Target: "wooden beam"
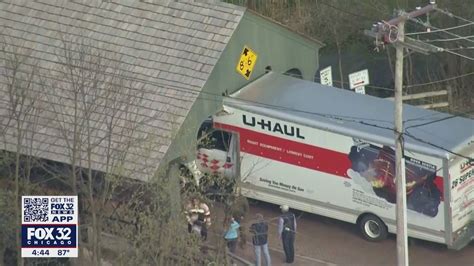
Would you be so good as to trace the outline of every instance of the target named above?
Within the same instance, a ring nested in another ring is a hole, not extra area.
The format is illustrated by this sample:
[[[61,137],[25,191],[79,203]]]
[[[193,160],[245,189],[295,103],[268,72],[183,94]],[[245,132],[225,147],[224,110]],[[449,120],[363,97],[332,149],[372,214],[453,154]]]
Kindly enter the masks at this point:
[[[448,95],[448,91],[446,90],[441,90],[437,91],[427,92],[412,94],[408,95],[404,95],[402,99],[405,100],[411,100],[429,97],[440,96],[444,95]],[[389,98],[384,98],[387,99],[392,100],[395,98],[391,97],[387,97]]]
[[[422,108],[427,109],[431,109],[435,108],[448,107],[449,105],[449,103],[447,102],[441,102],[439,103],[435,103],[422,105],[418,105],[416,106]]]
[[[403,20],[404,20],[417,17],[423,15],[424,15],[429,12],[434,10],[437,6],[436,4],[430,4],[420,9],[407,13],[399,14],[401,15],[397,17],[392,19],[387,22],[386,23],[390,25],[397,25]]]

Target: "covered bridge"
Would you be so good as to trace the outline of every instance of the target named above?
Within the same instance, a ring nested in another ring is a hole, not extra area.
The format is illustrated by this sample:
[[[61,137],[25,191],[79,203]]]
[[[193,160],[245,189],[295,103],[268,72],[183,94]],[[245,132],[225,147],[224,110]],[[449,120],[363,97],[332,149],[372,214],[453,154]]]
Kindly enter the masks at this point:
[[[141,180],[147,180],[170,162],[183,155],[193,155],[197,130],[201,122],[221,107],[223,93],[232,93],[265,73],[266,69],[281,73],[289,72],[299,74],[303,79],[312,80],[318,66],[318,53],[321,43],[292,31],[277,23],[243,8],[217,1],[125,0],[102,1],[98,0],[6,0],[0,2],[0,40],[1,44],[0,63],[0,149],[63,163],[86,167],[102,172],[111,172]],[[245,69],[239,69],[242,60],[246,60]]]

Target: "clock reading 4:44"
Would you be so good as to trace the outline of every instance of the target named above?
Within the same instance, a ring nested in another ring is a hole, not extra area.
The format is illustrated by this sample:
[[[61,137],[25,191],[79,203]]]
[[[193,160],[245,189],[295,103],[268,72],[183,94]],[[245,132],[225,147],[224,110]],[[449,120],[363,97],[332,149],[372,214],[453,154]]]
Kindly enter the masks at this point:
[[[49,250],[45,250],[41,249],[43,250],[33,250],[32,253],[33,255],[38,256],[43,256],[47,255],[46,256],[50,255]]]

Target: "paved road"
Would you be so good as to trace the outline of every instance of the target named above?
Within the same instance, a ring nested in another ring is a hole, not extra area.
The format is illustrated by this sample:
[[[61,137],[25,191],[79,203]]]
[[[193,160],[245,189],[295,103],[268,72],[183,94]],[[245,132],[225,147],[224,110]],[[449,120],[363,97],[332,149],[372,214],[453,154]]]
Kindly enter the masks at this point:
[[[306,213],[298,214],[298,231],[296,241],[296,262],[292,265],[396,265],[396,240],[393,234],[387,240],[377,243],[369,242],[363,239],[354,225],[323,217]],[[459,251],[448,250],[444,245],[417,240],[409,246],[410,265],[474,265],[474,243]],[[249,217],[254,217],[254,213],[261,212],[270,222],[270,245],[273,265],[283,265],[283,258],[282,247],[276,233],[277,219],[279,210],[277,206],[259,202],[251,205]],[[252,246],[243,250],[238,253],[253,261]]]

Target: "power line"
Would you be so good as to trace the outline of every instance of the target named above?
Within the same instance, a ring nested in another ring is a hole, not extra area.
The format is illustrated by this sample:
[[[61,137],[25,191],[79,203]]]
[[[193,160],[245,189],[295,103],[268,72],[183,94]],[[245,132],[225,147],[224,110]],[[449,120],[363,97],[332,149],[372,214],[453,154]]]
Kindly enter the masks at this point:
[[[404,88],[409,88],[414,87],[425,86],[427,85],[440,83],[449,81],[472,75],[474,74],[474,72],[470,72],[472,73],[465,74],[458,76],[436,81],[426,83],[422,83],[409,85],[404,86]],[[383,87],[377,86],[369,85],[365,85],[365,87],[382,90],[393,92],[395,90],[392,88]],[[349,82],[337,80],[333,80],[334,82],[348,84]],[[432,103],[431,101],[424,99],[417,99],[425,103]],[[316,76],[315,79],[320,80],[320,78]],[[284,75],[288,75],[292,76],[290,74],[286,74]],[[461,115],[464,113],[458,113]]]
[[[451,54],[456,55],[463,58],[473,61],[474,61],[474,58],[472,57],[467,56],[462,54],[457,53],[450,50],[443,50],[443,51]]]
[[[405,131],[403,134],[411,138],[420,142],[431,146],[442,150],[457,156],[460,157],[462,157],[470,161],[474,160],[474,158],[457,153],[443,147],[439,145],[432,143],[420,138],[416,137],[410,133],[405,129]]]
[[[248,100],[244,100],[244,102],[248,102],[268,107],[272,109],[292,111],[310,114],[321,116],[327,118],[337,119],[342,121],[358,123],[364,125],[371,127],[388,130],[394,130],[394,128],[377,125],[372,123],[368,123],[362,120],[346,119],[350,116],[337,116],[319,113],[290,108],[267,104],[262,103]],[[439,145],[428,142],[422,139],[418,138],[407,132],[402,134],[406,135],[418,141],[436,148],[440,149],[457,156],[472,160],[473,158],[468,157],[458,153],[454,152]],[[440,119],[439,121],[451,119],[459,116],[454,115],[444,118]],[[417,125],[411,127],[419,127],[424,125]],[[378,121],[386,122],[388,121],[379,120]],[[431,121],[432,124],[436,122]]]
[[[371,119],[358,117],[337,115],[326,113],[320,113],[291,108],[285,107],[269,104],[263,103],[256,101],[239,99],[243,105],[250,105],[255,106],[255,105],[264,107],[276,110],[291,111],[300,113],[304,113],[319,116],[325,118],[341,120],[341,121],[357,123],[363,125],[376,128],[388,130],[392,131],[394,128],[388,127],[366,122],[367,121],[383,122],[388,123],[389,121],[377,119]],[[443,150],[456,155],[471,159],[471,158],[458,154],[442,147],[419,139],[411,135],[408,135],[414,139],[424,143]],[[217,102],[221,102],[220,100],[212,98],[206,98],[202,96],[204,95],[200,95],[196,98],[203,100]],[[222,95],[215,93],[207,93],[209,94],[222,97]],[[453,117],[450,117],[443,120],[445,120]]]
[[[327,113],[320,113],[291,108],[284,107],[270,104],[262,103],[257,101],[245,100],[240,99],[242,105],[249,105],[256,106],[254,105],[265,107],[270,109],[287,111],[291,111],[300,113],[304,113],[319,116],[325,118],[332,119],[336,119],[342,121],[356,123],[367,126],[382,129],[393,131],[392,127],[377,125],[377,124],[366,122],[369,121],[389,123],[389,121],[377,119],[372,119],[350,116],[344,116]],[[203,95],[199,95],[197,98],[202,100],[216,102],[221,102],[220,100],[212,98],[203,97]],[[216,96],[222,96],[222,95],[215,93],[206,93]],[[438,148],[440,146],[431,145]],[[158,94],[162,95],[161,93]]]
[[[339,11],[356,17],[363,18],[368,21],[373,21],[378,19],[376,19],[367,17],[367,16],[362,15],[348,11],[345,10],[332,5],[322,1],[321,1],[317,3],[319,3],[323,5],[327,6]]]
[[[365,85],[365,87],[370,88],[387,91],[394,92],[394,89],[392,88],[383,87],[370,85]],[[424,83],[423,84],[419,84],[407,85],[403,87],[406,88],[421,86],[431,83]],[[419,99],[417,100],[423,102],[421,103],[432,104],[433,102],[426,99]],[[337,80],[333,80],[333,81],[338,83],[349,84],[349,82]],[[464,75],[460,76],[454,77],[452,78],[447,79],[450,80],[451,80],[463,77]],[[315,76],[315,79],[320,80],[320,77]],[[433,82],[433,83],[444,82],[442,81],[435,81],[437,82]],[[468,75],[474,74],[474,72],[467,74]],[[284,73],[286,75],[293,76],[290,74]]]
[[[428,34],[433,33],[445,31],[456,29],[472,25],[474,25],[474,22],[470,22],[472,23],[469,23],[457,26],[446,28],[435,30],[419,32],[408,33],[406,34],[407,36],[416,35]]]
[[[469,38],[474,37],[474,36],[469,36],[465,37],[446,31],[452,29],[463,27],[470,25],[474,25],[474,21],[472,21],[450,14],[453,16],[466,21],[470,23],[454,27],[443,29],[437,28],[433,26],[428,25],[413,18],[409,19],[428,28],[434,28],[435,30],[430,33],[439,32],[445,32],[458,38],[467,40],[474,43],[474,40],[466,39]],[[322,4],[347,14],[358,17],[373,21],[371,18],[344,10],[332,5],[328,4],[324,2],[319,2]],[[456,55],[469,60],[474,61],[474,58],[469,57],[458,53],[452,52],[452,49],[444,49],[443,47],[443,51],[451,54]],[[393,93],[394,89],[370,85],[366,85],[366,87],[371,88],[392,91]],[[414,84],[416,85],[405,86],[406,88],[420,86],[423,84]],[[347,84],[348,82],[333,80],[336,82],[343,84]],[[463,76],[452,78],[453,79],[458,78]],[[405,35],[410,35],[409,33]],[[467,74],[469,75],[473,73]],[[447,79],[450,80],[452,79]],[[438,81],[441,82],[443,81]]]
[[[454,114],[455,115],[448,116],[443,118],[432,120],[428,122],[423,123],[410,126],[406,127],[405,130],[412,128],[420,127],[423,126],[439,122],[447,120],[458,117],[462,117],[460,115]],[[463,114],[466,114],[473,113],[474,111],[474,110],[472,110],[470,111]],[[415,121],[415,119],[410,119],[412,120],[407,120],[404,122],[411,121]]]
[[[432,4],[418,10],[403,14],[387,23],[391,27],[396,25],[398,33],[395,41],[390,40],[391,32],[387,33],[387,29],[375,26],[371,31],[367,30],[365,34],[376,38],[376,44],[381,36],[388,37],[390,42],[402,42],[396,47],[397,57],[395,76],[395,119],[394,123],[396,156],[396,164],[398,173],[402,162],[401,155],[404,149],[403,144],[403,136],[407,135],[418,141],[459,156],[465,157],[436,144],[430,143],[420,138],[415,137],[406,130],[403,129],[402,114],[402,103],[403,69],[403,50],[405,46],[412,49],[417,48],[423,50],[420,44],[410,46],[404,43],[405,33],[405,20],[409,19],[421,24],[418,19],[413,19],[420,15],[429,13],[434,6],[436,5]],[[400,265],[408,265],[408,255],[406,240],[406,219],[406,213],[402,206],[397,205],[397,235],[402,236],[397,239],[397,257]],[[404,204],[405,198],[404,185],[403,181],[405,177],[402,170],[401,174],[397,180],[397,186],[403,189],[397,189],[397,200]],[[450,32],[444,29],[440,29],[433,27],[442,32],[455,36],[474,43],[474,41]],[[470,59],[470,57],[460,55],[465,58]],[[446,51],[456,54],[461,55],[451,51]],[[426,27],[426,24],[422,24]]]
[[[250,104],[263,106],[272,109],[278,110],[291,111],[310,114],[320,116],[325,118],[341,120],[342,121],[357,123],[364,125],[381,129],[389,130],[393,130],[393,128],[374,124],[365,121],[375,121],[388,123],[389,121],[382,120],[378,119],[371,119],[358,117],[337,115],[326,113],[319,113],[284,107],[253,101],[248,100],[244,100],[244,104],[250,105]],[[221,102],[220,100],[212,98],[206,98],[202,96],[207,95],[222,97],[222,95],[218,93],[207,92],[203,91],[198,91],[188,88],[182,88],[167,84],[159,82],[129,77],[125,77],[125,79],[137,81],[137,80],[142,82],[146,84],[149,84],[172,88],[177,91],[185,92],[193,94],[196,94],[197,98],[204,100],[217,102]],[[155,92],[156,94],[161,95],[167,97],[171,96],[164,93]],[[373,86],[370,87],[385,89],[388,90],[393,90],[388,88]]]
[[[434,28],[436,30],[440,30],[438,31],[443,32],[452,36],[460,38],[470,42],[474,43],[474,40],[466,39],[466,37],[461,36],[457,34],[447,31],[444,30],[428,24],[424,22],[420,21],[417,19],[410,18],[409,20],[419,24],[425,27],[426,28]]]
[[[474,47],[466,47],[465,49],[462,47],[455,48],[451,49],[446,49],[442,47],[437,47],[439,48],[439,52],[444,52],[448,53],[473,61],[474,59],[468,56],[458,53],[453,52],[451,51],[460,50],[466,50],[470,49]],[[474,37],[474,36],[469,36],[465,37],[454,34],[450,32],[444,31],[438,31],[433,33],[437,34],[437,35],[442,37],[443,36],[439,34],[443,32],[453,35],[453,36],[457,36],[457,38],[449,39],[439,39],[439,41],[450,40],[450,41],[454,41],[465,40],[474,43],[474,40],[466,39],[466,38],[470,37]],[[422,22],[411,19],[411,21],[415,22],[419,24],[424,27],[432,27],[434,26],[430,26]],[[425,42],[429,42],[431,40],[424,40]]]
[[[285,110],[311,114],[334,119],[350,119],[346,121],[354,122],[353,118],[354,119],[369,120],[383,122],[388,122],[388,121],[373,119],[369,119],[361,117],[345,116],[338,116],[333,114],[323,113],[317,113],[294,109],[273,105],[257,102],[255,101],[245,100],[246,102],[254,104],[258,104],[269,108]],[[173,90],[192,94],[198,98],[205,100],[213,101],[218,102],[222,102],[218,99],[214,98],[204,98],[205,96],[210,97],[223,97],[223,95],[218,93],[201,91],[196,91],[192,89],[169,86],[168,89],[173,89]],[[157,91],[153,91],[154,94],[174,99],[180,99],[179,96],[173,94],[169,94],[164,91],[163,92]],[[166,84],[161,84],[160,82],[144,80],[139,80],[148,85],[155,85],[166,86]],[[40,82],[32,80],[32,84],[39,86],[45,85]],[[42,74],[42,77],[50,78],[54,78],[53,76]],[[26,78],[17,77],[16,79],[22,81],[27,81]],[[130,77],[125,77],[125,79],[136,80]],[[124,87],[132,89],[131,86],[125,86]],[[4,82],[0,81],[0,84],[7,84]],[[76,74],[71,74],[72,76],[76,76]],[[192,99],[187,100],[192,102]],[[88,78],[83,78],[88,80]],[[119,85],[114,83],[113,83],[115,85]]]
[[[200,92],[189,88],[179,87],[162,83],[158,80],[155,81],[147,80],[135,77],[126,76],[122,77],[128,80],[135,81],[144,82],[142,83],[149,85],[161,86],[168,89],[173,89],[173,90],[191,94],[198,98],[203,100],[219,102],[219,99],[209,98],[205,98],[205,96],[210,97],[221,97],[222,95],[218,93],[209,92],[203,91]],[[169,98],[174,99],[179,99],[173,94],[169,94],[165,91],[161,92],[157,91],[154,91],[155,94]],[[318,114],[323,116],[326,115],[331,116],[328,118],[339,119],[365,119],[360,117],[339,117],[329,114]],[[393,91],[393,89],[382,87],[376,86],[372,86],[368,85],[367,87],[384,90]],[[49,78],[53,78],[53,75],[48,75],[42,74],[42,76]],[[32,80],[32,83],[41,86],[42,84]],[[265,107],[273,107],[269,105],[265,105]],[[286,75],[292,76],[288,72]],[[26,81],[26,80],[20,78],[21,80]],[[25,65],[29,65],[27,62]],[[343,82],[347,84],[349,82]],[[102,73],[106,74],[105,72]],[[295,111],[299,110],[292,110]]]
[[[337,115],[326,113],[321,113],[292,108],[275,105],[244,99],[238,99],[239,101],[244,102],[244,105],[248,105],[250,106],[255,105],[269,108],[275,110],[291,111],[294,112],[307,114],[319,116],[324,118],[341,120],[342,121],[359,123],[382,129],[393,130],[392,128],[386,127],[368,123],[363,121],[373,121],[378,122],[391,123],[390,121],[378,119],[374,119],[359,117],[349,116]],[[227,97],[231,98],[228,95]]]
[[[460,47],[456,48],[444,49],[446,51],[450,51],[463,50],[467,50],[474,49],[474,46],[470,47]]]
[[[474,74],[474,72],[472,72],[470,73],[464,74],[457,76],[440,80],[424,83],[414,84],[410,85],[406,85],[405,88],[409,88],[423,86],[434,84],[441,83],[457,79],[472,75]]]
[[[136,77],[124,76],[126,80],[142,82],[145,84],[159,86],[169,89],[173,89],[173,90],[191,94],[203,100],[212,101],[220,101],[216,99],[205,98],[204,95],[208,95],[210,97],[218,97],[222,96],[221,94],[203,91],[197,91],[193,89],[189,88],[179,87],[164,83],[158,80],[148,80],[141,78]],[[154,93],[158,95],[170,98],[174,98],[177,96],[172,94],[168,94],[164,91],[160,92],[155,91]],[[389,91],[393,91],[393,89],[379,86],[368,85],[365,87],[371,88]],[[27,63],[26,62],[25,65],[33,66]],[[52,76],[47,75],[48,78],[52,78]],[[32,82],[38,85],[42,85],[38,83]],[[428,103],[428,101],[423,99],[423,101]],[[342,81],[335,80],[337,83]],[[343,83],[348,84],[350,82],[344,82]],[[292,74],[285,74],[290,76]],[[358,119],[364,119],[362,118],[355,118]],[[107,74],[104,71],[103,74]],[[354,118],[353,116],[349,118]],[[331,117],[334,118],[338,117]],[[469,73],[472,74],[474,73]],[[315,77],[318,78],[320,77]]]
[[[469,38],[474,38],[474,35],[470,35],[472,36],[461,36],[456,38],[446,39],[434,39],[422,40],[425,42],[445,42],[459,40],[466,40],[471,41],[471,39]]]
[[[441,31],[453,36],[458,37],[454,39],[439,39],[438,41],[444,40],[451,41],[463,40],[468,41],[474,43],[474,40],[468,39],[469,38],[474,37],[474,36],[462,36],[449,32],[450,31],[441,30]],[[444,48],[440,48],[442,49],[441,51],[449,53],[469,60],[474,61],[474,58],[461,54],[454,52],[450,50],[445,50]],[[428,25],[425,23],[415,19],[410,19],[410,20],[422,25],[425,27],[429,28],[430,27],[437,29],[440,29],[433,26]],[[428,42],[431,40],[424,40],[424,42]]]
[[[430,115],[425,115],[415,118],[408,119],[403,121],[405,123],[416,121],[425,121],[429,120],[429,122],[432,122],[438,120],[438,119],[432,120],[430,119],[440,114],[428,114]],[[457,117],[470,117],[470,115],[474,113],[474,109],[464,112],[455,111],[451,111],[452,115],[452,118]],[[439,119],[443,119],[445,118],[441,118]],[[415,127],[417,126],[416,124]]]
[[[436,7],[435,10],[440,12],[444,14],[450,16],[448,17],[453,17],[466,22],[474,23],[474,21],[469,20],[465,18],[455,15],[452,13],[446,10],[441,9]]]

